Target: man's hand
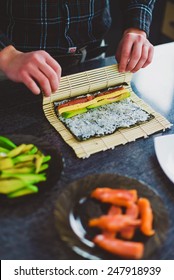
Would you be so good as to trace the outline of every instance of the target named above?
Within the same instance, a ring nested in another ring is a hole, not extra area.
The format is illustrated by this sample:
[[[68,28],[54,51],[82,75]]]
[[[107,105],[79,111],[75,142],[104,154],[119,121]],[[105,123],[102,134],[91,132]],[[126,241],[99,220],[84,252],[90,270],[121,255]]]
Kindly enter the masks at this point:
[[[2,70],[8,78],[15,82],[21,82],[25,84],[35,95],[40,94],[41,88],[45,95],[45,96],[49,96],[52,92],[58,90],[61,74],[61,68],[59,64],[46,52],[41,50],[25,53],[17,51],[13,46],[8,46],[0,52],[0,70]]]
[[[145,67],[151,63],[153,56],[153,47],[146,37],[146,33],[143,31],[138,29],[130,28],[125,31],[121,40],[118,47],[116,54],[116,58],[119,64],[119,71],[121,72],[130,71],[134,73],[140,69]]]

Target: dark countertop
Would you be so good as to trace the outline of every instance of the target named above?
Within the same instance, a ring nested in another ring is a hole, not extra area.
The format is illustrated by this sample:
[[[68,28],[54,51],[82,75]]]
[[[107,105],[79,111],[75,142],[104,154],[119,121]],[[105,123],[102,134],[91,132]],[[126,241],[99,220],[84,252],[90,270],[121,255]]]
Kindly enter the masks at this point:
[[[108,150],[104,152],[100,152],[85,159],[78,159],[71,148],[65,143],[56,131],[45,118],[42,107],[42,96],[34,96],[22,85],[5,80],[0,82],[0,135],[7,135],[15,134],[26,135],[32,135],[41,138],[62,153],[65,163],[64,170],[59,181],[55,185],[41,193],[27,200],[4,204],[3,202],[0,207],[0,259],[72,259],[83,259],[68,248],[65,245],[59,238],[54,225],[54,217],[53,213],[56,200],[60,193],[66,186],[70,182],[90,174],[99,173],[111,173],[129,176],[142,181],[158,192],[169,213],[170,221],[169,233],[162,247],[149,258],[154,259],[174,259],[174,252],[173,248],[174,240],[174,185],[163,172],[157,160],[154,148],[153,135],[146,139],[139,139],[128,144],[119,146],[112,150]],[[174,43],[167,44],[155,47],[155,55],[153,63],[147,68],[141,70],[133,76],[132,86],[136,94],[143,99],[172,123],[174,123],[174,51]],[[113,64],[115,59],[111,57],[104,60],[94,61],[88,62],[73,70],[73,73]],[[169,134],[174,133],[174,127],[164,133]]]

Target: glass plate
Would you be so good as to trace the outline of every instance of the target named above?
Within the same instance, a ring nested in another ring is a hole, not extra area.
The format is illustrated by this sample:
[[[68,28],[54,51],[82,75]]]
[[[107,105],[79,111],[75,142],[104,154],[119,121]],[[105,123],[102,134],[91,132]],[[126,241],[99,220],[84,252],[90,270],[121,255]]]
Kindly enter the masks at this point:
[[[63,168],[63,160],[62,156],[58,150],[50,145],[49,143],[45,141],[40,138],[30,135],[20,135],[15,134],[17,135],[2,135],[7,137],[11,140],[17,145],[24,143],[27,144],[32,144],[36,145],[39,150],[45,155],[49,155],[51,156],[51,160],[49,162],[49,166],[47,170],[45,170],[47,176],[47,180],[43,182],[36,184],[39,188],[39,192],[36,194],[31,194],[11,199],[10,199],[5,196],[1,194],[0,197],[1,201],[9,202],[20,201],[18,200],[28,199],[29,197],[33,197],[44,191],[46,189],[50,188],[55,185],[56,181],[57,182],[61,175]]]
[[[153,252],[158,248],[159,248],[164,241],[168,230],[168,215],[163,203],[157,193],[143,183],[131,178],[113,174],[94,174],[71,183],[66,188],[58,197],[55,208],[55,224],[61,239],[76,253],[87,259],[120,259],[115,255],[110,254],[94,245],[92,238],[96,234],[96,230],[88,227],[88,223],[89,219],[99,216],[102,214],[106,213],[106,207],[109,205],[98,202],[94,199],[90,198],[91,191],[97,187],[121,188],[132,189],[137,189],[139,197],[145,197],[150,200],[154,215],[154,223],[155,235],[148,238],[139,233],[135,238],[136,241],[142,241],[145,245],[145,249],[143,259],[148,259]]]

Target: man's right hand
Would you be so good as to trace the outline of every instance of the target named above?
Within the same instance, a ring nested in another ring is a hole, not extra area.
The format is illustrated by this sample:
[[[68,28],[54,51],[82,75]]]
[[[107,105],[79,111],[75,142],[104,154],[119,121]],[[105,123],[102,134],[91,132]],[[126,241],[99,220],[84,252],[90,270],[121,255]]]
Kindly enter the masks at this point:
[[[45,96],[50,96],[51,92],[53,92],[57,90],[59,86],[61,74],[61,68],[59,64],[46,52],[42,50],[25,53],[16,50],[13,46],[9,46],[5,48],[0,52],[0,68],[8,78],[15,82],[19,82],[24,83],[35,95],[39,94],[42,90]]]

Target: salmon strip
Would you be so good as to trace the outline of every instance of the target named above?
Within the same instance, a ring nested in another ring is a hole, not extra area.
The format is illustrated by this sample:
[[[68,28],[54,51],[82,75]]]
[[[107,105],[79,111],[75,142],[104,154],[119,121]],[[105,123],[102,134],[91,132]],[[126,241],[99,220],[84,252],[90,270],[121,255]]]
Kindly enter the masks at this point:
[[[122,214],[122,210],[121,207],[115,206],[116,205],[111,205],[109,209],[107,214],[110,215]]]
[[[140,213],[140,217],[142,221],[140,228],[141,232],[146,235],[149,236],[150,236],[154,235],[155,231],[153,229],[153,214],[150,202],[147,198],[139,198],[138,203]]]
[[[58,105],[57,109],[59,110],[61,108],[66,107],[71,105],[75,105],[80,103],[84,103],[93,99],[94,99],[94,96],[90,95],[85,97],[79,98],[78,98],[71,100],[68,101],[59,105]]]
[[[122,210],[121,207],[115,206],[116,205],[111,205],[108,211],[107,215],[111,215],[111,216],[119,214],[122,214]],[[108,230],[104,230],[103,229],[102,234],[107,236],[108,237],[114,237],[112,238],[116,237],[117,234],[116,230],[115,232],[106,231]]]
[[[121,86],[117,88],[109,89],[108,91],[102,92],[96,95],[96,97],[101,96],[108,94],[113,93],[117,91],[125,90],[126,89],[122,86]]]
[[[132,239],[135,233],[135,227],[133,226],[129,226],[125,227],[125,228],[121,230],[120,234],[122,238],[130,240]],[[126,211],[125,215],[127,215],[133,219],[137,220],[139,213],[139,208],[137,204],[133,203],[131,206],[126,209]]]
[[[96,235],[93,240],[94,243],[103,249],[109,252],[110,253],[114,254],[126,259],[141,259],[143,255],[144,251],[144,244],[140,242],[138,242],[124,241],[116,238],[108,237],[102,234],[98,235]]]
[[[136,219],[138,220],[133,219],[129,216],[121,214],[118,214],[114,215],[103,215],[98,218],[94,218],[89,220],[89,226],[94,227],[98,227],[104,230],[110,231],[113,232],[117,232],[127,226],[140,226],[141,222],[141,220]]]
[[[58,105],[57,109],[59,110],[61,108],[66,107],[71,105],[75,105],[80,103],[84,103],[89,101],[99,96],[103,96],[117,91],[124,90],[125,88],[120,86],[120,87],[113,89],[108,90],[104,92],[100,93],[95,96],[96,95],[88,95],[84,97],[78,98],[73,99],[59,105]]]
[[[91,196],[92,197],[97,199],[101,201],[102,202],[109,203],[120,206],[127,207],[131,206],[131,204],[137,200],[137,194],[135,190],[120,189],[102,188],[96,188],[96,189],[92,191]]]

